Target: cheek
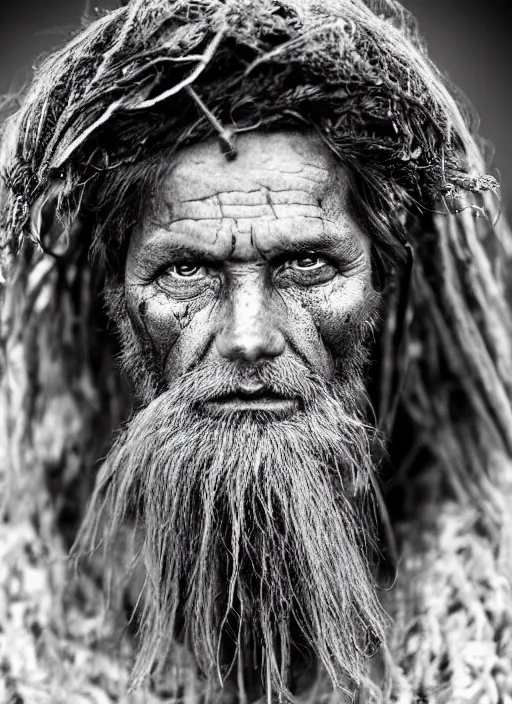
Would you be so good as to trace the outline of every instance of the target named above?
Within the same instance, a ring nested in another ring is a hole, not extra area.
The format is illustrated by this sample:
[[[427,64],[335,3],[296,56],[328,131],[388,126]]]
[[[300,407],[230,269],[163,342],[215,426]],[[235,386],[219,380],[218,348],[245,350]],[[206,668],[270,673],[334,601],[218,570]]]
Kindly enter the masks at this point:
[[[202,355],[202,350],[207,346],[209,318],[209,310],[202,309],[193,301],[177,301],[168,297],[164,292],[151,287],[132,285],[127,292],[128,312],[137,333],[150,345],[166,379],[170,381],[178,374],[184,373]]]
[[[346,346],[347,336],[357,323],[357,326],[365,310],[369,292],[367,286],[352,286],[352,281],[346,284],[335,287],[329,296],[317,302],[314,317],[323,340],[332,352],[334,356]]]
[[[137,335],[142,338],[146,345],[150,346],[160,367],[164,368],[168,355],[179,339],[187,313],[185,306],[171,306],[165,296],[146,287],[134,285],[127,287],[126,294],[128,313]]]
[[[204,358],[211,346],[214,336],[214,326],[212,322],[214,318],[214,305],[196,309],[189,305],[187,313],[180,318],[180,327],[179,336],[173,346],[168,351],[164,367],[165,376],[170,381],[178,375],[189,371]]]
[[[317,345],[320,351],[316,356],[330,359],[329,369],[333,373],[335,361],[348,355],[356,341],[354,337],[360,337],[361,322],[366,319],[374,307],[374,295],[367,277],[351,277],[353,278],[339,279],[328,286],[310,289],[301,296],[302,307],[310,317],[318,339]]]
[[[318,292],[311,296],[311,289],[305,292],[289,290],[283,293],[282,297],[284,301],[286,313],[286,320],[284,327],[285,337],[292,353],[298,355],[314,371],[324,377],[329,378],[334,372],[334,365],[332,357],[323,340],[321,328],[322,316],[321,312],[324,305],[317,300]]]

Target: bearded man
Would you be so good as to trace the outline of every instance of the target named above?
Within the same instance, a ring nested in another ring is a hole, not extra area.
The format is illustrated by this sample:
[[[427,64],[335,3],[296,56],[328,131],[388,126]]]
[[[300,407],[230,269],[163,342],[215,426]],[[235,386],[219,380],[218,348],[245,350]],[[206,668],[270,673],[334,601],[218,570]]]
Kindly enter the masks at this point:
[[[48,544],[75,545],[75,555],[103,545],[102,577],[112,567],[114,592],[125,593],[138,631],[130,637],[137,653],[130,680],[135,693],[115,696],[132,702],[149,675],[171,673],[173,695],[181,701],[223,701],[506,702],[512,697],[509,497],[512,448],[512,324],[502,276],[511,251],[508,229],[497,215],[496,182],[486,171],[468,113],[429,61],[414,20],[394,1],[305,2],[294,0],[221,1],[133,0],[94,22],[41,66],[20,110],[7,122],[3,135],[3,227],[7,276],[3,315],[4,387],[15,499],[38,487],[22,513]],[[80,701],[69,667],[58,680],[69,701]],[[50,609],[72,607],[59,594]],[[33,655],[50,671],[40,644]],[[123,423],[113,443],[110,432]]]

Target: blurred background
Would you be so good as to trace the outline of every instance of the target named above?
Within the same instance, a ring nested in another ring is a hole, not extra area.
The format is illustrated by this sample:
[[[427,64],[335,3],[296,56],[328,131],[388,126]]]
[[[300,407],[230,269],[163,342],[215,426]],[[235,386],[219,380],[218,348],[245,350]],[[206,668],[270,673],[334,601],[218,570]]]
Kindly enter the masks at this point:
[[[419,19],[433,60],[470,99],[481,119],[480,133],[494,145],[496,153],[491,165],[501,176],[503,200],[509,214],[512,209],[512,147],[508,128],[512,121],[512,83],[509,70],[512,65],[512,41],[510,34],[507,3],[495,0],[478,3],[474,0],[403,0],[403,4]],[[0,2],[0,95],[20,87],[30,75],[31,68],[40,56],[63,43],[70,32],[80,26],[80,18],[87,5],[93,11],[92,0],[14,0],[7,2]],[[116,0],[99,0],[96,4],[103,8],[117,7]]]

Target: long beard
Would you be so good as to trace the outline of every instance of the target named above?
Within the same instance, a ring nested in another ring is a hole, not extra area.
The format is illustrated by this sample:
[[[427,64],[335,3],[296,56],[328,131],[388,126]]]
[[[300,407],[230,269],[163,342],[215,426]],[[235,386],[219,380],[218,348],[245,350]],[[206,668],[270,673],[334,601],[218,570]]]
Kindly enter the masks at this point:
[[[371,446],[375,434],[362,419],[363,395],[361,379],[355,373],[341,381],[328,383],[312,374],[300,362],[274,360],[250,370],[275,394],[301,398],[301,409],[290,418],[278,420],[260,412],[233,413],[214,418],[202,413],[203,402],[234,391],[248,370],[232,363],[203,366],[180,377],[169,389],[136,414],[114,444],[102,467],[80,536],[82,543],[95,542],[96,528],[103,514],[108,516],[106,544],[114,549],[116,537],[129,517],[143,533],[141,551],[147,572],[145,599],[141,621],[141,645],[134,675],[138,681],[168,652],[177,635],[185,640],[202,673],[211,681],[227,678],[236,662],[241,688],[250,658],[263,664],[268,685],[287,699],[290,695],[290,662],[297,645],[311,653],[338,688],[347,689],[364,681],[369,651],[383,641],[385,617],[377,599],[368,558],[373,546],[371,480],[372,467]]]

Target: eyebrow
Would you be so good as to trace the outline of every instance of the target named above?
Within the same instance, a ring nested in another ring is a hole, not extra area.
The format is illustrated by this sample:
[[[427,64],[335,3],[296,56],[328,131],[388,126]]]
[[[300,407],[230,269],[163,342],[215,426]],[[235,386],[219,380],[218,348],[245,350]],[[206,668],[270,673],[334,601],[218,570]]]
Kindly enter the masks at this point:
[[[168,259],[190,259],[216,261],[223,261],[226,257],[225,252],[215,251],[213,247],[206,245],[196,245],[193,243],[179,242],[173,241],[169,238],[163,236],[154,239],[144,245],[137,255],[137,264],[144,266],[150,266],[161,261]]]
[[[343,233],[336,231],[331,227],[325,226],[329,223],[324,222],[324,226],[322,232],[310,234],[302,239],[296,240],[287,239],[278,241],[265,248],[259,248],[258,250],[265,259],[270,260],[292,253],[303,253],[317,251],[340,257],[344,257],[356,256],[361,253],[362,249],[361,234],[359,228],[352,230],[344,230]]]
[[[271,261],[288,254],[311,252],[315,251],[339,257],[348,258],[355,257],[361,253],[361,232],[355,223],[353,228],[344,228],[340,231],[336,230],[335,224],[324,220],[320,229],[302,226],[299,231],[304,234],[297,239],[297,227],[283,230],[265,247],[259,246],[257,240],[253,246],[264,260]],[[219,263],[230,258],[233,252],[234,241],[226,240],[225,245],[215,242],[202,241],[194,242],[192,237],[176,240],[176,233],[170,238],[168,231],[157,235],[144,244],[137,255],[137,264],[142,267],[153,267],[167,260],[190,260]]]

